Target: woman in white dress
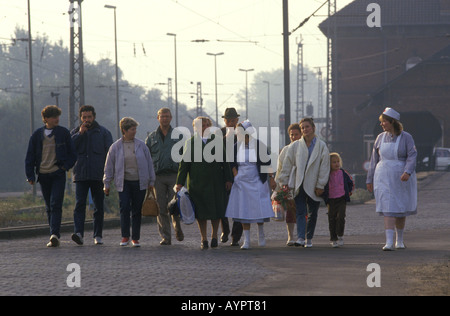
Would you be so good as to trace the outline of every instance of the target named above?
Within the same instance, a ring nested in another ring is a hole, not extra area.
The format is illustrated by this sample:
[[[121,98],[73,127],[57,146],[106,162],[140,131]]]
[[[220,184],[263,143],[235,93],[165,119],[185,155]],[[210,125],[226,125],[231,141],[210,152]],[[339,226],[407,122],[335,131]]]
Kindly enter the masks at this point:
[[[230,164],[234,177],[234,181],[230,195],[226,213],[226,217],[233,218],[234,221],[242,223],[244,234],[244,243],[240,249],[250,249],[250,227],[252,223],[258,223],[258,228],[259,246],[264,246],[266,245],[263,227],[264,222],[269,221],[274,215],[271,205],[270,193],[270,189],[275,189],[276,185],[272,174],[265,173],[262,169],[263,166],[270,166],[270,160],[266,146],[254,138],[250,136],[254,131],[250,121],[246,120],[238,125],[237,130],[237,141],[234,152],[234,161]],[[262,157],[259,153],[267,153],[267,157]]]
[[[405,248],[403,241],[403,232],[407,216],[412,215],[417,213],[417,181],[415,172],[417,152],[412,136],[408,133],[403,131],[403,125],[399,122],[400,114],[388,106],[380,117],[380,124],[385,132],[379,134],[375,142],[372,155],[366,182],[367,188],[369,192],[374,192],[376,201],[376,211],[384,216],[386,239],[386,244],[382,249],[386,251]],[[394,249],[394,235],[396,232],[396,241]]]

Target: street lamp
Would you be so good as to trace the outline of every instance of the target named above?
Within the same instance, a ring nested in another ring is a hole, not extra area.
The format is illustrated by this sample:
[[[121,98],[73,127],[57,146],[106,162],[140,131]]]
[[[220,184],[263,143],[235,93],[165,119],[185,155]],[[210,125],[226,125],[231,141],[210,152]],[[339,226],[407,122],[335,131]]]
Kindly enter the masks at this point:
[[[212,56],[214,56],[215,72],[215,95],[216,113],[216,124],[218,124],[218,101],[217,84],[217,68],[216,57],[225,54],[222,52],[218,53],[207,53],[207,55]]]
[[[121,133],[119,125],[120,118],[119,113],[119,86],[118,65],[118,59],[117,38],[117,33],[116,12],[116,6],[108,5],[103,6],[108,9],[114,9],[114,22],[115,42],[115,66],[116,86],[116,110],[117,130],[117,137],[119,138],[121,137]]]
[[[174,47],[175,65],[175,118],[176,126],[178,126],[178,105],[177,86],[177,58],[176,39],[176,34],[172,33],[167,33],[166,35],[175,37],[174,38]]]
[[[248,72],[250,71],[254,71],[254,69],[239,69],[239,71],[244,71],[246,74],[246,119],[248,119]]]

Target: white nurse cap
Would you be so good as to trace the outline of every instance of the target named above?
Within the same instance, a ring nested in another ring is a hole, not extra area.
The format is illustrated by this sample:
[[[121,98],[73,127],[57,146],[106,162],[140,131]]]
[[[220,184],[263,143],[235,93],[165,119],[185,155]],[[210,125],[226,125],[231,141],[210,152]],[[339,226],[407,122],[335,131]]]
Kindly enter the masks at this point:
[[[383,113],[381,113],[392,118],[399,121],[400,119],[400,113],[399,113],[393,109],[389,107],[386,107]]]

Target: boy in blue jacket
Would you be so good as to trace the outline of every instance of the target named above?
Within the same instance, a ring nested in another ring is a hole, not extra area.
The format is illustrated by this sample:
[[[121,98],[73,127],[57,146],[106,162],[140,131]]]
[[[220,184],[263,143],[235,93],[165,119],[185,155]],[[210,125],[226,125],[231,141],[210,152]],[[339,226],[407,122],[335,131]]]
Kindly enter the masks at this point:
[[[77,155],[69,132],[66,128],[59,126],[59,118],[61,114],[61,110],[56,106],[51,105],[44,108],[41,113],[45,126],[37,129],[30,138],[25,162],[25,169],[28,182],[32,185],[39,181],[41,189],[45,201],[51,237],[47,247],[59,247],[60,230],[62,215],[62,206],[64,197],[66,177],[66,172],[73,167],[77,159]]]

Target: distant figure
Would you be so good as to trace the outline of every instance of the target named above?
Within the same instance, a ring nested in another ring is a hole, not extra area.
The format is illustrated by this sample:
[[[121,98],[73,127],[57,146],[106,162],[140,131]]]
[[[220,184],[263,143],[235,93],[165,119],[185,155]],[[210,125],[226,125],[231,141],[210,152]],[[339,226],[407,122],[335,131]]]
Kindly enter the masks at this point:
[[[384,132],[378,135],[374,145],[366,182],[367,188],[369,192],[374,192],[376,201],[376,211],[384,216],[386,239],[386,244],[383,248],[384,251],[390,251],[395,249],[405,249],[403,238],[403,233],[407,216],[417,214],[417,180],[415,171],[416,165],[417,151],[412,136],[403,130],[403,126],[400,122],[400,114],[392,108],[387,107],[380,116],[379,119]],[[394,235],[396,231],[396,241],[394,249]]]
[[[51,105],[45,107],[41,113],[45,126],[37,129],[30,138],[25,161],[25,166],[27,181],[32,185],[39,181],[46,206],[48,221],[50,228],[50,240],[46,247],[59,247],[61,219],[62,221],[62,207],[64,196],[66,181],[66,172],[73,167],[77,159],[77,155],[68,129],[59,126],[59,118],[61,114],[61,109],[56,106]]]
[[[97,122],[95,108],[90,105],[83,105],[79,110],[79,116],[81,121],[81,125],[72,130],[71,134],[78,156],[78,158],[73,170],[73,180],[76,186],[76,205],[74,211],[74,233],[72,236],[72,240],[79,245],[83,245],[84,241],[84,227],[86,212],[86,200],[90,189],[92,198],[94,205],[93,222],[94,228],[93,235],[95,245],[103,244],[102,237],[104,214],[103,172],[107,154],[110,146],[113,142],[111,132]]]
[[[121,231],[122,239],[119,246],[128,246],[131,237],[132,247],[140,247],[141,211],[147,190],[154,190],[155,175],[152,158],[148,149],[144,142],[135,137],[139,123],[132,118],[128,117],[123,117],[120,122],[120,129],[123,136],[110,147],[106,160],[103,180],[104,184],[104,192],[108,196],[110,192],[110,187],[113,180],[119,195]],[[130,235],[130,214],[131,220],[132,233]]]
[[[184,235],[180,223],[180,219],[179,215],[171,216],[167,206],[172,199],[175,193],[173,189],[176,181],[179,164],[173,161],[171,154],[172,147],[180,140],[171,138],[173,129],[171,125],[172,116],[169,108],[161,108],[157,113],[157,117],[159,124],[157,130],[149,134],[145,142],[150,151],[154,166],[156,177],[155,185],[157,202],[160,208],[160,213],[157,220],[161,239],[160,245],[171,245],[171,223],[175,230],[176,238],[179,242],[184,240]]]

